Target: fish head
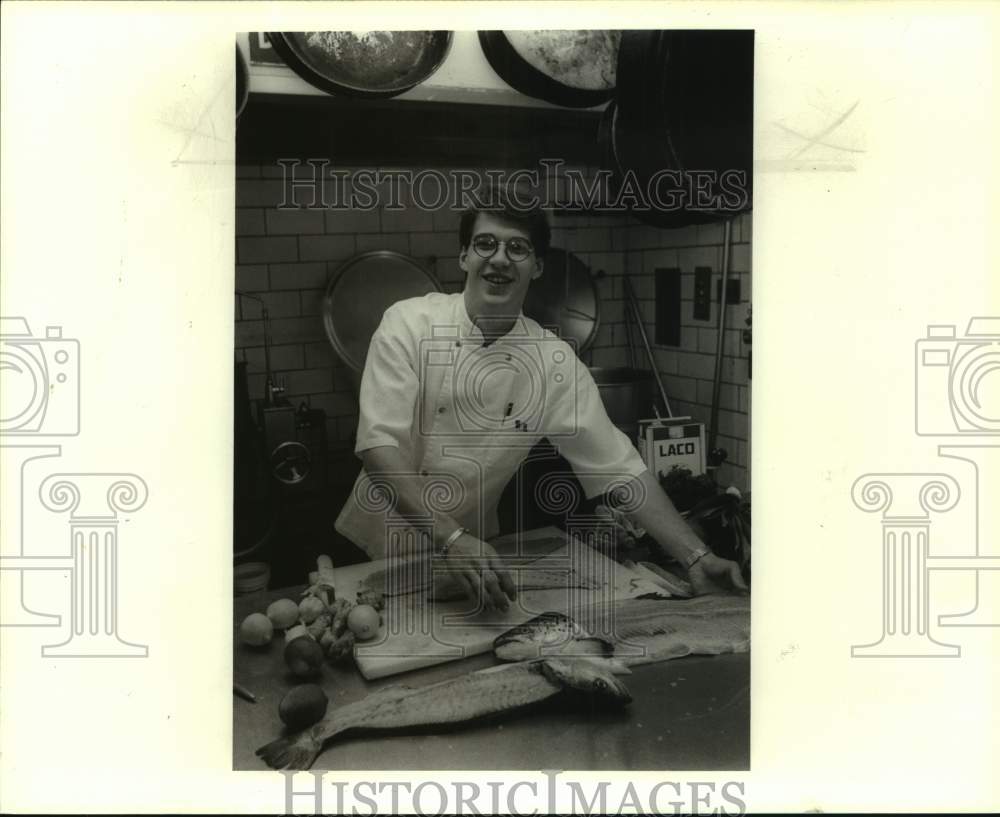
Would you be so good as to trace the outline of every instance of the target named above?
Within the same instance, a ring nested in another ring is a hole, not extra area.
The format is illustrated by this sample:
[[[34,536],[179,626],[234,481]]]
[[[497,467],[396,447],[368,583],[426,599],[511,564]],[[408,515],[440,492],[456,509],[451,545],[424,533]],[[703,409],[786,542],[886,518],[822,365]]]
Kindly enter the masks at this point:
[[[541,661],[542,670],[547,677],[569,689],[589,694],[611,703],[622,705],[630,703],[632,698],[624,684],[615,677],[611,667],[598,659],[546,658]]]
[[[518,661],[536,659],[548,654],[558,653],[564,647],[572,647],[577,639],[585,635],[576,623],[569,617],[564,614],[555,612],[545,612],[520,625],[513,627],[496,638],[493,643],[494,653],[500,659],[506,661]]]

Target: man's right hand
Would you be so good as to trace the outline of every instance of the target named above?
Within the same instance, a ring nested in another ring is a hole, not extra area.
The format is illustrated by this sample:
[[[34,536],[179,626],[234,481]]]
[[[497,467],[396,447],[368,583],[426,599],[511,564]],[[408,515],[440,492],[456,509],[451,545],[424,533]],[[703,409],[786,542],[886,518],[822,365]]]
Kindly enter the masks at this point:
[[[438,566],[445,568],[471,600],[478,602],[481,593],[484,606],[488,609],[494,608],[504,611],[508,609],[510,601],[516,600],[516,587],[508,571],[502,567],[499,557],[492,546],[468,533],[463,533],[451,546],[446,556],[437,558]]]

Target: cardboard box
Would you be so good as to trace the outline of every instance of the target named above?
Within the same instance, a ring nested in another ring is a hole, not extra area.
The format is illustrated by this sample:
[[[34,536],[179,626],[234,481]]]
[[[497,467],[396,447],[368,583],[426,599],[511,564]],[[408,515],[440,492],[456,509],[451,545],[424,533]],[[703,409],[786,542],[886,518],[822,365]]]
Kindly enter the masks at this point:
[[[638,451],[649,469],[659,480],[675,466],[689,469],[694,477],[706,472],[706,441],[704,424],[694,421],[689,417],[675,417],[677,418],[640,420],[638,432]]]

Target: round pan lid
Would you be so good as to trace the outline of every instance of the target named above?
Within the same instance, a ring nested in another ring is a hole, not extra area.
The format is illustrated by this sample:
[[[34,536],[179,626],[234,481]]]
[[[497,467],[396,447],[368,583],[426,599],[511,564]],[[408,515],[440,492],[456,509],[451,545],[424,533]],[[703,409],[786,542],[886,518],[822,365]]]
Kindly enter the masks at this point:
[[[544,259],[543,275],[531,282],[523,307],[524,314],[546,327],[552,328],[560,337],[574,345],[577,354],[586,350],[592,343],[598,331],[600,319],[598,294],[589,269],[577,256],[563,249],[550,248]]]
[[[322,308],[324,325],[327,336],[336,353],[345,364],[356,372],[363,372],[370,341],[387,308],[398,301],[443,290],[436,278],[416,261],[408,256],[388,250],[379,250],[354,256],[343,264],[327,286]]]
[[[311,84],[329,93],[364,98],[387,98],[401,94],[425,80],[437,70],[445,60],[452,42],[452,33],[448,31],[331,31],[327,32],[268,32],[268,37],[275,50],[295,73]]]

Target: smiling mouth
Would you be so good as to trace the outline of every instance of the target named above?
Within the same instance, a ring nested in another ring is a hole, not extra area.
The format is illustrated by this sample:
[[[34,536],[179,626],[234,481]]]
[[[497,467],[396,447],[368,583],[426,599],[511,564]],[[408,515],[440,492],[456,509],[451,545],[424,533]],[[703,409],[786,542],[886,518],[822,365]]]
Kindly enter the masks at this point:
[[[513,278],[497,274],[490,274],[482,277],[491,284],[502,285],[512,283],[514,279]]]

